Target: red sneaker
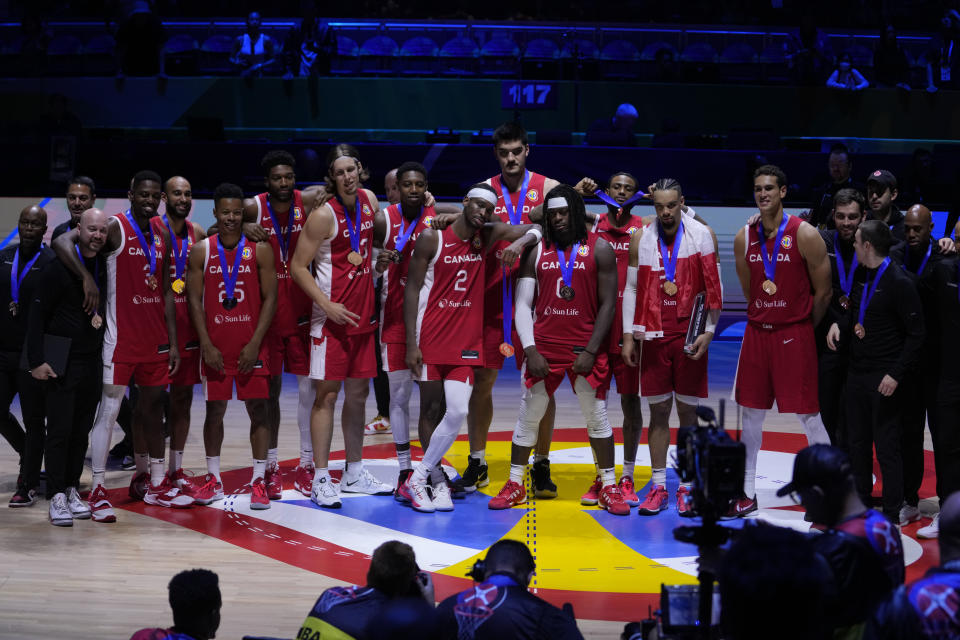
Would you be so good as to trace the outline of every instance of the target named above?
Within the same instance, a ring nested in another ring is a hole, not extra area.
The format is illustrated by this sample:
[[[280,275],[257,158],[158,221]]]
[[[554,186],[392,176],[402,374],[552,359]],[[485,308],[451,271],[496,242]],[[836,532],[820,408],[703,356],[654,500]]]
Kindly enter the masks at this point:
[[[134,500],[144,500],[146,495],[149,484],[149,474],[146,472],[142,472],[134,475],[129,486],[128,493],[129,497]]]
[[[398,478],[397,487],[394,492],[394,497],[398,502],[405,503],[409,503],[409,498],[403,487],[407,480],[414,471],[411,469],[402,469],[399,471]]]
[[[586,493],[581,496],[581,504],[586,505],[598,505],[599,497],[602,487],[601,481],[598,474],[591,486]]]
[[[190,496],[195,498],[196,489],[203,483],[202,479],[194,477],[191,472],[189,475],[182,467],[175,472],[168,472],[167,476],[171,484],[179,488],[183,494]]]
[[[632,507],[641,504],[635,490],[634,482],[632,478],[628,476],[622,476],[618,486],[625,502]]]
[[[169,478],[165,476],[160,485],[150,484],[143,499],[146,504],[174,508],[187,508],[193,505],[194,501],[192,497],[181,492],[179,488],[170,483]]]
[[[655,515],[667,509],[668,497],[668,493],[663,485],[652,485],[645,499],[639,506],[638,515]]]
[[[755,495],[753,498],[749,498],[744,495],[731,501],[727,513],[720,519],[727,520],[745,516],[751,513],[758,511],[758,504]]]
[[[623,497],[617,485],[611,484],[601,489],[598,500],[599,506],[614,515],[629,515],[630,511],[630,507],[623,499]]]
[[[192,496],[196,504],[207,505],[224,498],[223,484],[218,482],[215,476],[209,473],[199,480],[204,484],[194,485]]]
[[[88,496],[88,504],[90,509],[92,521],[102,523],[111,523],[116,522],[116,517],[109,500],[108,495],[102,485],[98,485]]]
[[[315,466],[311,463],[305,466],[302,464],[298,465],[295,470],[294,489],[309,498],[312,493],[312,484],[315,471]]]
[[[504,486],[497,495],[488,502],[488,509],[498,510],[507,509],[526,502],[526,495],[524,486],[514,481],[510,480]]]
[[[270,499],[264,478],[257,478],[251,485],[251,489],[250,508],[254,510],[262,510],[270,508]]]
[[[282,476],[278,466],[268,467],[265,473],[264,483],[267,485],[267,494],[271,500],[278,500],[282,499],[283,487]]]
[[[677,491],[677,513],[682,517],[696,517],[697,514],[690,501],[692,500],[692,496],[688,487],[680,486]]]

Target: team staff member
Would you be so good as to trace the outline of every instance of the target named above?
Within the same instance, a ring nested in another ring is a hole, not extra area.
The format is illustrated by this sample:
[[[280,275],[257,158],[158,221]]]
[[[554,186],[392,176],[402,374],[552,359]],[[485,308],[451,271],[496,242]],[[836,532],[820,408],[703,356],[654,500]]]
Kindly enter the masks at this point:
[[[196,501],[206,504],[224,497],[219,471],[219,460],[223,437],[223,417],[235,385],[237,399],[244,401],[250,421],[250,439],[253,457],[250,506],[253,510],[270,508],[270,499],[265,481],[270,433],[267,421],[267,402],[269,395],[269,377],[265,362],[267,354],[265,339],[276,309],[277,280],[271,246],[268,242],[248,243],[242,232],[243,192],[237,185],[221,183],[213,193],[218,233],[199,243],[191,250],[187,288],[191,316],[201,347],[203,361],[201,369],[206,403],[204,439],[209,471],[203,482],[206,491],[195,496]],[[215,467],[209,461],[218,461]]]
[[[760,213],[760,222],[745,227],[735,236],[734,245],[737,274],[748,305],[748,319],[740,354],[735,383],[735,399],[743,408],[743,439],[747,450],[744,494],[730,505],[729,517],[739,517],[758,510],[755,489],[757,457],[762,444],[762,425],[765,414],[775,399],[780,412],[797,413],[810,444],[829,442],[829,438],[819,416],[816,348],[813,329],[823,318],[831,296],[830,268],[825,245],[817,230],[807,223],[784,212],[782,203],[787,191],[786,175],[775,165],[763,165],[754,172],[754,197]]]
[[[854,282],[863,283],[864,269],[858,262],[854,248],[854,239],[857,228],[864,218],[865,199],[856,189],[845,188],[838,190],[833,198],[832,230],[821,229],[820,234],[825,244],[831,269],[832,296],[825,315],[816,328],[819,379],[818,390],[821,417],[832,443],[843,450],[847,449],[846,436],[843,430],[844,411],[842,402],[847,371],[848,355],[845,346],[835,352],[826,347],[826,334],[830,326],[845,316],[849,308]]]
[[[66,221],[55,227],[52,233],[51,241],[60,235],[78,226],[81,214],[86,210],[94,206],[96,197],[94,180],[86,176],[74,176],[67,185],[66,202],[70,218]]]
[[[903,408],[906,401],[899,386],[904,377],[914,366],[920,354],[924,337],[924,319],[919,295],[908,276],[891,264],[888,254],[893,240],[889,227],[877,220],[868,220],[861,224],[856,234],[855,244],[858,260],[866,269],[865,283],[854,290],[848,315],[829,329],[827,345],[834,350],[841,341],[849,344],[850,362],[846,386],[846,416],[850,450],[858,491],[863,501],[868,504],[872,491],[872,452],[875,445],[882,478],[883,513],[893,522],[898,522],[903,499],[903,470],[900,455],[900,434]]]
[[[870,210],[869,219],[876,219],[888,225],[894,238],[894,243],[903,241],[905,237],[903,225],[904,216],[895,203],[899,194],[897,178],[890,171],[879,169],[872,172],[868,177],[866,183],[866,192]]]
[[[9,408],[14,396],[19,394],[22,414],[26,430],[17,488],[9,503],[9,507],[23,507],[33,505],[42,464],[44,435],[43,400],[38,383],[27,373],[21,370],[20,363],[27,327],[27,314],[43,269],[54,260],[54,253],[42,243],[47,226],[46,210],[38,206],[30,206],[21,210],[17,226],[20,242],[0,250],[0,344],[0,414],[9,413]],[[7,417],[8,430],[14,434],[14,426]]]
[[[102,307],[90,314],[83,310],[84,296],[80,280],[59,260],[53,260],[43,270],[29,314],[27,334],[27,350],[30,373],[42,389],[47,423],[45,446],[45,462],[50,522],[57,526],[72,526],[73,519],[91,518],[90,506],[79,497],[78,489],[86,452],[88,435],[93,425],[101,390],[102,369],[101,354],[104,329]],[[77,250],[82,257],[84,266],[101,288],[106,286],[106,261],[98,254],[106,238],[108,217],[100,209],[88,209],[81,216],[78,226]],[[65,373],[59,378],[45,358],[44,334],[69,338],[70,342]]]
[[[668,421],[675,395],[680,425],[696,424],[696,409],[700,398],[708,397],[707,350],[714,334],[722,305],[722,287],[710,229],[682,213],[683,197],[680,183],[668,178],[657,181],[653,194],[657,221],[636,233],[631,241],[622,315],[623,361],[632,367],[640,366],[640,392],[650,403],[651,418],[648,438],[652,463],[651,489],[637,511],[642,515],[654,515],[667,508],[666,461],[670,437]],[[685,344],[695,297],[704,292],[705,331],[688,348]],[[680,485],[677,495],[677,512],[683,516],[693,515],[688,503],[689,486]]]
[[[919,491],[922,483],[924,467],[924,430],[929,420],[931,433],[936,431],[936,414],[933,409],[935,403],[939,369],[939,317],[936,310],[935,294],[929,282],[936,266],[945,255],[938,243],[932,239],[933,222],[930,210],[922,204],[909,207],[903,222],[906,240],[890,249],[891,262],[903,269],[917,288],[922,304],[925,327],[925,336],[922,349],[915,369],[903,377],[902,397],[910,400],[903,405],[903,423],[901,435],[901,458],[903,462],[904,492],[905,503],[901,509],[899,522],[902,526],[920,520]]]

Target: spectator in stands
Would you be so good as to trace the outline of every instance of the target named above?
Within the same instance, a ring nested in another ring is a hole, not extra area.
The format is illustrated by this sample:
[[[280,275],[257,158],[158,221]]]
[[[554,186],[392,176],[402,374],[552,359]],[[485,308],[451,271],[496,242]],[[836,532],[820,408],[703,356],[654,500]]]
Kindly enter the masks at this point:
[[[833,198],[840,189],[851,188],[863,192],[865,187],[862,183],[856,182],[851,177],[853,163],[847,146],[842,143],[834,143],[831,148],[828,157],[828,164],[829,180],[813,189],[811,214],[809,222],[815,226],[830,229],[834,228],[833,217]]]
[[[298,632],[296,638],[331,637],[351,637],[357,640],[366,640],[369,623],[380,619],[385,608],[395,600],[423,598],[432,607],[434,600],[433,584],[429,574],[419,571],[413,549],[407,544],[397,541],[389,541],[382,544],[373,551],[367,575],[367,586],[335,587],[327,589],[317,600]]]
[[[960,637],[960,556],[960,493],[952,493],[941,508],[938,540],[939,544],[940,566],[929,570],[924,577],[898,588],[888,601],[879,607],[867,627],[864,638],[868,640],[881,640],[907,638],[922,640]]]
[[[273,62],[277,54],[275,41],[261,31],[261,17],[259,12],[253,11],[247,16],[246,25],[246,32],[235,39],[234,47],[230,59],[231,63],[236,66],[243,76],[261,75],[264,69]]]
[[[880,87],[896,87],[907,91],[912,90],[909,81],[909,65],[906,55],[897,40],[896,31],[893,25],[887,24],[880,34],[880,39],[874,53],[873,63],[876,85]]]
[[[143,0],[136,0],[130,7],[128,17],[122,21],[115,35],[118,76],[164,76],[163,45],[166,39],[161,20],[153,11],[150,4]]]
[[[214,637],[220,623],[220,611],[222,602],[217,573],[204,569],[194,569],[179,573],[172,578],[168,586],[170,604],[173,614],[174,625],[168,629],[159,628],[143,629],[132,635],[130,640],[208,640]]]
[[[571,610],[561,610],[530,593],[527,588],[535,572],[535,563],[527,546],[518,540],[503,539],[492,545],[483,561],[475,566],[471,575],[480,583],[473,587],[446,599],[437,608],[438,623],[443,640],[467,637],[476,640],[504,640],[546,638],[553,640],[582,639]]]
[[[311,1],[306,4],[300,24],[289,32],[283,49],[285,62],[286,77],[300,76],[304,77],[312,75],[328,75],[330,70],[330,60],[336,49],[335,34],[326,22],[317,17],[315,4]]]
[[[839,90],[850,91],[858,91],[869,87],[869,83],[861,73],[852,66],[852,59],[849,53],[844,53],[840,57],[834,70],[826,82],[826,86]]]
[[[931,40],[931,45],[925,55],[926,65],[927,91],[932,93],[941,88],[953,89],[960,85],[959,71],[957,62],[960,52],[960,13],[953,9],[948,9],[941,18],[939,35]]]
[[[618,106],[613,118],[600,118],[592,123],[586,134],[586,141],[587,145],[604,146],[635,146],[636,144],[633,128],[638,118],[637,109],[631,104],[625,103]]]

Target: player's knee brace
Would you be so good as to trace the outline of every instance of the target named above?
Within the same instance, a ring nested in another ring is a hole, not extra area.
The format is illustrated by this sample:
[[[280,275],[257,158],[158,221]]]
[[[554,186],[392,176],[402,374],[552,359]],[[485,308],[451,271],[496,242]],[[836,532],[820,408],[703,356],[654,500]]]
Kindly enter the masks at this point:
[[[596,397],[596,392],[582,376],[576,378],[575,389],[582,413],[587,423],[588,436],[593,439],[602,439],[613,436],[612,428],[609,422],[606,409],[606,402]]]
[[[546,411],[549,401],[543,382],[539,382],[531,388],[526,390],[521,400],[520,412],[512,439],[513,444],[523,447],[532,447],[536,445],[539,428],[539,423]]]

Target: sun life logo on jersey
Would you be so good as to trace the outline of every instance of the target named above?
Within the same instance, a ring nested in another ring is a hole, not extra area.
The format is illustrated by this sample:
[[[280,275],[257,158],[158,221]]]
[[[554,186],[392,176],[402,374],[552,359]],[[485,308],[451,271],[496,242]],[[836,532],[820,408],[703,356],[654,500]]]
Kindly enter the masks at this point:
[[[252,255],[252,251],[251,247],[247,246],[245,246],[242,253],[242,259],[247,260],[251,259]]]
[[[791,236],[784,236],[781,240],[781,244],[782,248],[788,250],[792,247],[793,241]]]

